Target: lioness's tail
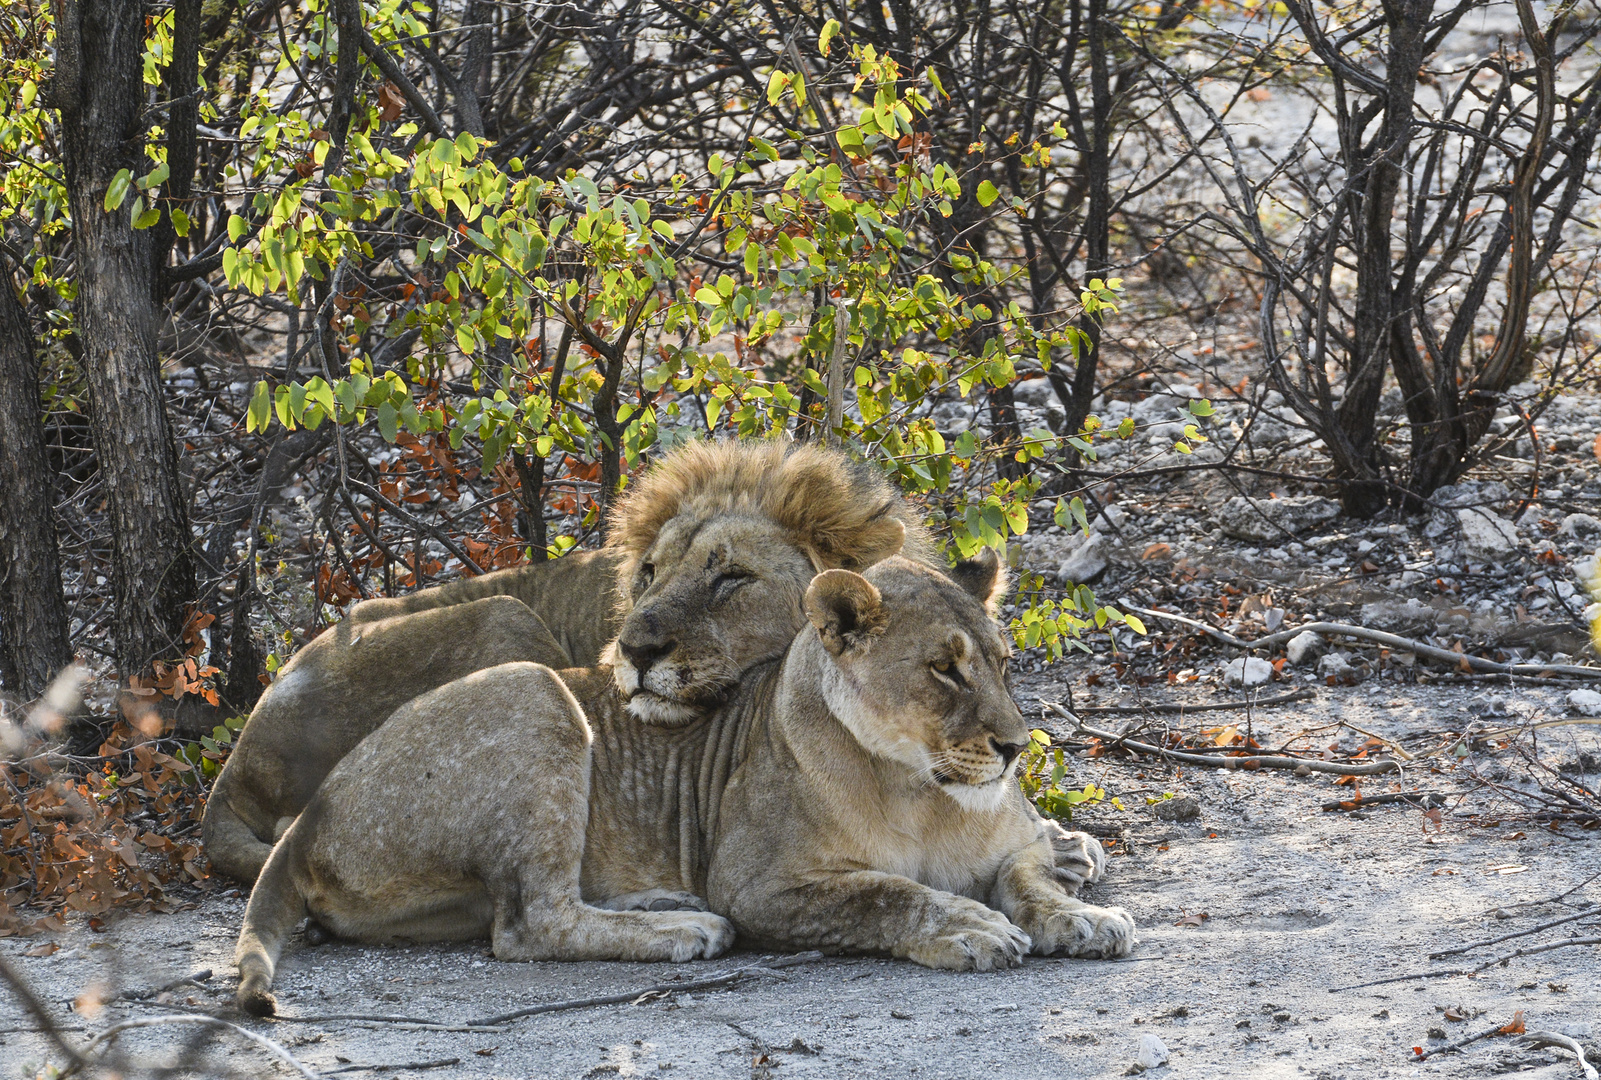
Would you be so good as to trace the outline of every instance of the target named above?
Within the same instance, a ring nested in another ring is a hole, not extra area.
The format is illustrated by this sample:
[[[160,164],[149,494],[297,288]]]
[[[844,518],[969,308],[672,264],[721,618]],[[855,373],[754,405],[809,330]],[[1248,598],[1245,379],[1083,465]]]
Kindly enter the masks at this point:
[[[295,832],[292,826],[267,859],[250,897],[236,949],[239,984],[236,999],[239,1006],[251,1014],[265,1016],[275,1013],[276,1001],[271,992],[277,962],[285,940],[307,914],[306,902],[295,884],[291,870]]]
[[[226,767],[207,804],[202,826],[204,848],[214,870],[224,875],[247,884],[256,880],[273,849],[273,845],[259,838],[233,808],[227,796],[227,787],[223,782],[227,773]]]

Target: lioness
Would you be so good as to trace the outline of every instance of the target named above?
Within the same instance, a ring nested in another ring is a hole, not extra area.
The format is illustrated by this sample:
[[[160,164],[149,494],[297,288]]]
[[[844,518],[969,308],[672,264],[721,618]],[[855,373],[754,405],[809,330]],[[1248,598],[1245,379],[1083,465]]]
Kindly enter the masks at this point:
[[[686,719],[696,707],[715,705],[750,663],[778,654],[804,622],[799,600],[813,572],[834,566],[858,570],[895,551],[908,536],[908,552],[937,563],[915,512],[882,475],[837,453],[806,445],[770,442],[693,442],[666,456],[634,483],[615,509],[606,553],[573,566],[595,596],[619,594],[623,612],[648,601],[623,649],[646,666],[648,681],[671,692],[651,698]],[[204,819],[204,842],[214,870],[253,882],[278,838],[339,760],[407,700],[478,670],[520,660],[566,669],[571,661],[536,613],[568,626],[601,617],[568,582],[559,586],[568,606],[542,601],[530,591],[537,581],[551,586],[571,556],[535,573],[490,575],[398,601],[373,601],[299,651],[258,702],[212,792]],[[449,712],[435,716],[433,759],[452,752],[456,740]],[[595,567],[610,566],[622,585],[597,586]],[[516,595],[475,595],[490,578]],[[394,616],[396,609],[435,600],[445,605]]]
[[[1058,882],[1052,838],[1014,783],[1015,764],[1029,734],[1004,685],[1008,647],[987,610],[1001,574],[988,552],[949,578],[914,561],[894,557],[860,574],[834,569],[812,578],[803,598],[808,621],[780,662],[750,671],[724,706],[677,728],[643,726],[615,706],[622,695],[601,693],[587,713],[549,669],[519,662],[467,676],[406,706],[339,765],[274,850],[251,897],[237,948],[240,1006],[260,1015],[274,1011],[271,983],[285,937],[307,913],[337,934],[362,940],[445,940],[488,935],[499,959],[682,958],[715,955],[733,941],[733,930],[718,914],[604,909],[585,900],[611,900],[640,883],[706,895],[752,941],[791,948],[884,952],[935,967],[977,971],[1018,964],[1025,951],[1099,957],[1125,955],[1135,927],[1126,911],[1079,903]],[[433,717],[457,716],[463,749],[416,772],[433,741]],[[647,690],[636,667],[634,694],[676,700],[671,690]],[[609,673],[591,674],[588,691]]]

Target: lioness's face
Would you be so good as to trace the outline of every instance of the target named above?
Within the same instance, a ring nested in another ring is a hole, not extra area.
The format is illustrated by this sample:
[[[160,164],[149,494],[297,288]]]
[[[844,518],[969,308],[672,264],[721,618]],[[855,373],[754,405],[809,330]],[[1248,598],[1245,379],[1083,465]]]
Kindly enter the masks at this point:
[[[834,569],[818,576],[805,597],[806,610],[833,662],[824,673],[824,694],[832,712],[871,754],[901,763],[966,807],[983,810],[1000,806],[1014,789],[1011,780],[1030,733],[1008,690],[1010,645],[986,607],[999,572],[993,556],[957,569],[955,582],[925,567],[896,557],[868,570],[861,576]]]
[[[613,650],[614,679],[635,718],[658,727],[687,724],[722,702],[749,667],[781,656],[807,619],[800,603],[817,568],[784,531],[765,518],[726,514],[708,521],[675,519],[666,525],[639,565],[632,583],[632,604]]]

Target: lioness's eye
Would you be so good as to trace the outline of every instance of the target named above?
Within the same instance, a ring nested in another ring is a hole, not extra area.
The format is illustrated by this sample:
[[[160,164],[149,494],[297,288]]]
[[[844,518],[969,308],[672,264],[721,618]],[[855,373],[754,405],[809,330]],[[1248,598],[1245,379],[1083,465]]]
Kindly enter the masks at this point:
[[[951,670],[952,666],[950,662],[941,660],[935,662],[931,665],[936,672],[943,674],[948,674]]]

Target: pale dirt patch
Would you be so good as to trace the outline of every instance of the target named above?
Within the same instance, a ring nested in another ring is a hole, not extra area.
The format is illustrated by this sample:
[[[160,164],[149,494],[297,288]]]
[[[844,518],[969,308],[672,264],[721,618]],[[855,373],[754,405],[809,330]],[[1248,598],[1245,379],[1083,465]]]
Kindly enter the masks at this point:
[[[343,1075],[387,1077],[769,1076],[752,1062],[755,1039],[767,1044],[774,1077],[1090,1077],[1123,1075],[1147,1032],[1158,1034],[1172,1056],[1153,1076],[1331,1078],[1494,1075],[1577,1078],[1577,1065],[1560,1051],[1523,1051],[1505,1037],[1416,1065],[1409,1057],[1435,1027],[1452,1040],[1523,1012],[1528,1027],[1562,1030],[1594,1046],[1601,995],[1601,950],[1580,947],[1512,961],[1476,977],[1398,983],[1333,994],[1330,988],[1433,967],[1465,966],[1524,944],[1598,934],[1586,920],[1446,962],[1427,961],[1427,952],[1524,928],[1572,909],[1513,905],[1562,893],[1601,869],[1601,831],[1566,830],[1566,838],[1527,823],[1476,824],[1511,810],[1484,793],[1456,802],[1467,766],[1493,770],[1511,756],[1479,753],[1452,774],[1416,773],[1421,787],[1453,793],[1439,832],[1411,807],[1380,806],[1360,817],[1320,811],[1319,803],[1346,792],[1324,777],[1184,771],[1079,762],[1079,774],[1124,795],[1127,813],[1101,808],[1080,817],[1098,829],[1126,829],[1126,848],[1088,898],[1129,907],[1142,929],[1132,960],[1110,963],[1031,959],[1018,970],[992,975],[949,974],[877,958],[838,958],[751,980],[735,989],[525,1018],[496,1033],[422,1031],[350,1022],[296,1025],[233,1018],[280,1041],[320,1074],[357,1064],[381,1068]],[[308,947],[297,934],[278,980],[281,1008],[291,1014],[380,1013],[458,1021],[527,1004],[629,991],[680,975],[687,980],[760,960],[760,953],[689,965],[497,964],[480,945],[400,948]],[[181,991],[178,1000],[227,1011],[233,988],[231,954],[244,900],[213,895],[175,916],[124,916],[99,935],[75,925],[53,956],[26,957],[43,939],[5,940],[0,946],[80,1040],[118,1018],[161,1014],[149,1005],[117,1005],[87,1022],[66,1007],[91,982],[145,988],[209,967],[211,990]],[[1259,741],[1339,718],[1391,737],[1455,726],[1482,687],[1378,686],[1320,690],[1316,700],[1256,714]],[[0,1075],[17,1076],[50,1056],[14,999],[0,993]],[[290,1075],[243,1041],[225,1035],[209,1045],[214,1067],[254,1076]],[[1147,793],[1193,796],[1202,811],[1191,823],[1160,822],[1143,804]],[[1564,729],[1541,745],[1555,761],[1598,750],[1596,729]],[[1511,688],[1515,713],[1560,714],[1560,688]],[[173,1028],[131,1035],[126,1044],[158,1059],[176,1052]],[[1024,702],[1061,691],[1054,672],[1019,688]],[[395,1066],[452,1059],[459,1063],[426,1071]],[[1601,880],[1568,900],[1601,900]],[[1123,698],[1102,684],[1102,703]],[[1174,925],[1204,912],[1200,927]],[[1446,1007],[1474,1018],[1447,1021]]]

